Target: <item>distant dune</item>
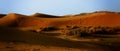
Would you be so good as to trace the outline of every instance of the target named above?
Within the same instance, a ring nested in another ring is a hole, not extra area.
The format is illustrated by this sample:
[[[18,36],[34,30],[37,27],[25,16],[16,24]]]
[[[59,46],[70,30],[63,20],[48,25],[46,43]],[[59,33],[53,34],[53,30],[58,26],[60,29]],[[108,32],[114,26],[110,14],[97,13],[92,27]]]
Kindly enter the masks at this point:
[[[119,22],[120,17],[120,13],[114,12],[100,11],[102,12],[97,12],[83,16],[85,18],[80,19],[82,20],[81,24],[87,26],[85,25],[98,26],[120,26],[120,20]],[[81,16],[76,16],[79,17]],[[76,19],[76,21],[77,21],[77,20]],[[78,21],[79,21],[79,20],[78,19]]]
[[[18,14],[9,14],[6,16],[0,19],[0,25],[4,26],[5,24],[6,26],[10,25],[15,22],[16,23],[18,27],[32,27],[36,28],[35,27],[37,28],[53,26],[56,27],[61,27],[72,26],[70,27],[75,26],[120,26],[120,22],[119,24],[120,20],[119,21],[120,17],[120,13],[115,12],[101,11],[99,12],[90,13],[83,15],[78,15],[76,16],[74,15],[70,17],[69,16],[67,17],[57,18],[57,17],[55,18],[54,16],[41,14],[37,13],[31,16],[25,16]],[[47,18],[48,17],[50,18]]]
[[[31,26],[29,27],[33,26],[44,27],[53,26],[58,27],[73,26],[120,26],[120,22],[119,24],[120,20],[119,22],[120,16],[120,14],[119,13],[111,12],[95,12],[97,13],[93,13],[82,16],[81,15],[69,17],[61,18],[41,18],[33,17],[35,18],[31,17],[24,17],[20,24],[18,25],[21,26],[26,27]]]
[[[36,13],[30,16],[34,17],[38,17],[49,18],[59,18],[59,16],[49,15],[40,13]]]
[[[10,13],[5,16],[1,18],[0,19],[0,26],[10,26],[17,25],[16,22],[19,21],[19,20],[21,17],[25,17],[25,15],[18,14],[14,13]]]

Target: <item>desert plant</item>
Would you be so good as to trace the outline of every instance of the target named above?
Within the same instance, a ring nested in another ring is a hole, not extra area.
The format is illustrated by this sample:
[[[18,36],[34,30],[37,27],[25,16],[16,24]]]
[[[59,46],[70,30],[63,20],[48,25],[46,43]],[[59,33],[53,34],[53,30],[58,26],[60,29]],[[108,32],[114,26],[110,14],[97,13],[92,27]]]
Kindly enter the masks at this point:
[[[114,34],[120,30],[119,28],[112,27],[108,27],[96,26],[95,27],[91,26],[87,26],[85,27],[80,27],[76,28],[72,29],[74,28],[70,29],[65,29],[68,31],[64,31],[65,34],[69,36],[83,37],[88,36],[95,34],[105,34],[103,35],[108,34]]]
[[[58,28],[51,26],[50,27],[46,27],[41,30],[43,31],[51,31],[58,30]]]
[[[88,30],[84,29],[77,28],[75,29],[69,30],[68,34],[67,35],[71,36],[82,37],[87,36],[89,34]]]

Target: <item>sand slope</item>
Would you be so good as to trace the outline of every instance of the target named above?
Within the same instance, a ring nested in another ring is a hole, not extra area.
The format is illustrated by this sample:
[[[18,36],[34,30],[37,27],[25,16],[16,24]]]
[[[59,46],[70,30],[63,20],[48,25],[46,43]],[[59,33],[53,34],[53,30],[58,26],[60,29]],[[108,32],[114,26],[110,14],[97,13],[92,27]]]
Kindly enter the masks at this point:
[[[120,22],[119,24],[120,20],[119,22],[120,16],[120,14],[119,13],[109,12],[97,12],[99,13],[94,13],[90,15],[86,16],[88,18],[83,19],[83,21],[82,25],[87,25],[100,26],[120,26]]]
[[[12,28],[0,28],[0,42],[9,42],[13,42],[12,46],[15,45],[16,47],[16,48],[12,48],[15,49],[16,49],[18,47],[21,48],[25,47],[30,49],[30,47],[33,48],[31,47],[35,48],[36,46],[41,47],[44,49],[48,49],[51,50],[49,49],[53,50],[54,47],[56,49],[54,50],[59,49],[63,49],[67,51],[68,50],[70,49],[68,48],[72,48],[73,50],[74,51],[77,49],[78,51],[78,49],[81,50],[85,50],[90,51],[88,50],[97,51],[108,51],[113,50],[118,50],[118,48],[116,48],[116,45],[106,45],[109,43],[105,42],[107,43],[100,42],[96,42],[92,41],[91,42],[73,41],[62,39],[53,37],[47,36],[40,34],[34,33],[32,32],[22,31]],[[26,47],[26,44],[30,44],[32,46],[27,47],[29,46]],[[22,44],[18,44],[18,45],[13,43],[24,43]],[[109,48],[112,47],[115,46],[115,49],[113,48]],[[116,43],[114,43],[118,45],[120,44]],[[23,47],[19,46],[20,45],[24,46]],[[10,44],[8,43],[5,45]],[[47,46],[49,48],[46,48]],[[2,48],[1,45],[0,47]],[[45,48],[43,48],[44,46]]]
[[[57,18],[41,18],[33,17],[35,18],[31,17],[27,18],[29,17],[27,17],[22,20],[21,21],[20,25],[21,27],[24,26],[26,27],[31,26],[42,27],[53,26],[58,27],[73,26],[82,26],[82,25],[86,26],[90,25],[88,26],[120,26],[120,22],[119,24],[120,20],[119,22],[120,16],[120,14],[119,13],[109,12],[96,12],[98,13],[94,13],[82,16],[81,15],[69,17]]]
[[[47,15],[48,14],[36,13],[30,16],[34,17],[38,17],[49,18],[59,18],[59,16]]]
[[[74,15],[70,17],[55,18],[53,18],[54,16],[53,17],[48,15],[47,16],[49,16],[49,18],[47,18],[46,19],[46,15],[42,14],[36,13],[38,14],[32,15],[36,17],[26,16],[24,16],[17,14],[9,14],[6,16],[0,19],[0,25],[3,26],[8,26],[12,24],[14,21],[16,23],[17,27],[27,27],[34,28],[32,27],[40,29],[39,28],[54,26],[55,27],[61,27],[72,26],[70,27],[75,26],[120,26],[119,20],[120,18],[120,14],[116,12],[97,12],[93,13],[84,15],[80,15],[74,16]],[[36,16],[38,16],[37,18]]]

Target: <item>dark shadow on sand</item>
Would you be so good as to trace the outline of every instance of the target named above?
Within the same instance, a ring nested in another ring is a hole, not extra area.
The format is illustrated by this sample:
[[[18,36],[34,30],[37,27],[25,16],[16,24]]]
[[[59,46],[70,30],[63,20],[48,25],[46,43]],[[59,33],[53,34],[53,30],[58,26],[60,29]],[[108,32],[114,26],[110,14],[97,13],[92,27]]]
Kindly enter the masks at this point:
[[[0,41],[2,42],[3,41],[8,42],[12,41],[10,42],[20,42],[36,45],[40,45],[49,46],[64,47],[72,48],[87,49],[94,50],[98,50],[98,51],[102,49],[102,51],[107,51],[120,50],[118,47],[120,47],[120,45],[118,42],[119,45],[115,46],[117,45],[113,46],[115,45],[105,45],[103,44],[105,43],[101,44],[103,42],[86,42],[74,41],[66,40],[62,39],[49,36],[44,35],[37,33],[32,32],[22,31],[16,29],[10,28],[0,28]],[[115,47],[115,49],[113,48],[111,47]]]

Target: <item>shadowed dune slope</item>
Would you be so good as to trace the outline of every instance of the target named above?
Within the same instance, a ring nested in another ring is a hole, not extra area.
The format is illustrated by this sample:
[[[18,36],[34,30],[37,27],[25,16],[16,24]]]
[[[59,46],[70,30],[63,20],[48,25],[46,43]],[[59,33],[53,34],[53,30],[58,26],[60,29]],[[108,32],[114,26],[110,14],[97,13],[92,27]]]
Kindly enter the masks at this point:
[[[38,17],[49,18],[59,18],[59,16],[49,15],[40,13],[36,13],[30,16],[34,17]]]
[[[5,42],[3,41],[8,42],[19,42],[31,44],[36,45],[51,46],[57,47],[61,47],[74,48],[83,49],[94,50],[92,49],[100,51],[98,50],[102,51],[100,50],[105,51],[109,51],[110,50],[107,45],[102,45],[101,46],[102,42],[86,42],[72,41],[62,39],[53,37],[47,36],[40,34],[34,33],[32,32],[22,31],[12,28],[0,28],[0,41],[1,41]]]
[[[0,18],[4,17],[5,16],[7,15],[5,14],[0,14]]]
[[[5,16],[1,18],[0,19],[0,26],[12,26],[17,25],[16,22],[20,20],[18,19],[22,19],[21,18],[26,16],[24,15],[13,13],[9,13],[11,14],[8,14]]]
[[[6,41],[10,42],[8,41],[15,42],[20,42],[33,44],[40,45],[54,46],[68,47],[74,48],[78,47],[77,48],[83,47],[81,45],[83,44],[80,43],[71,41],[58,38],[47,36],[40,34],[39,34],[32,32],[22,31],[12,28],[0,28],[0,34],[1,32],[0,37],[0,41]],[[73,44],[75,45],[70,45]]]

